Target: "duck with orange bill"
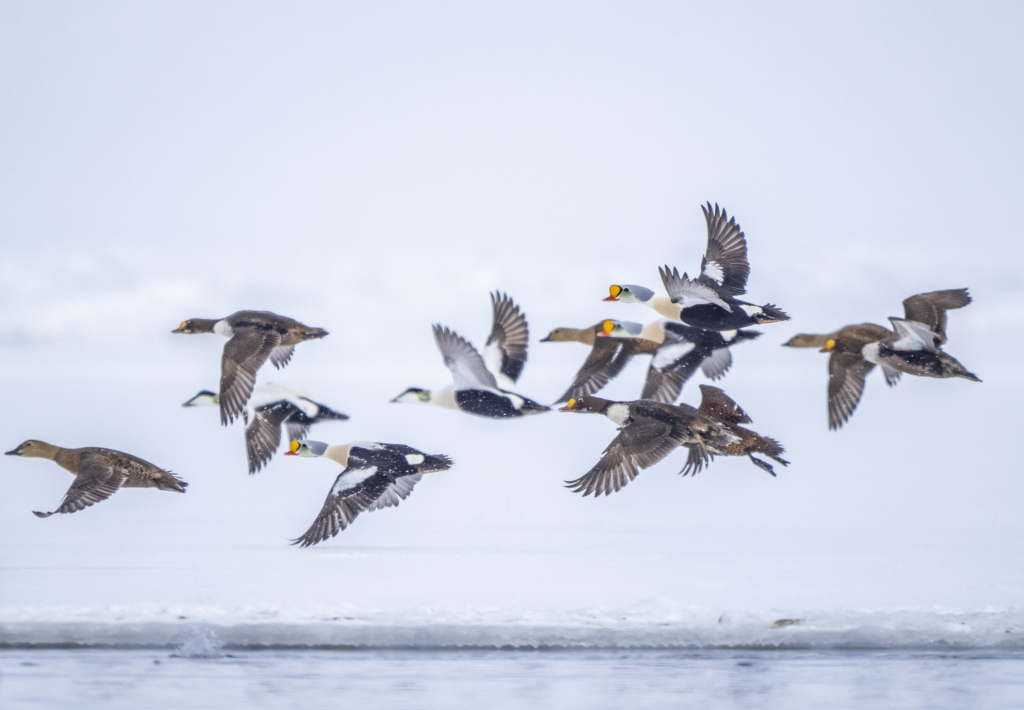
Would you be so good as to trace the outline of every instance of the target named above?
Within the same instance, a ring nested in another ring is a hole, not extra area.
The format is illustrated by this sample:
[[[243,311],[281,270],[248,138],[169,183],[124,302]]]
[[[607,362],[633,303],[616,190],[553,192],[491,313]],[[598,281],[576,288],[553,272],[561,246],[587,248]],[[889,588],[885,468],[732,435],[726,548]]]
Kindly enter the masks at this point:
[[[285,455],[304,457],[323,457],[343,466],[321,510],[310,528],[292,543],[304,547],[314,545],[336,535],[352,523],[359,514],[397,505],[409,496],[423,474],[448,470],[453,464],[452,459],[442,454],[431,455],[405,445],[370,442],[358,442],[333,446],[317,441],[292,441]]]
[[[293,319],[265,311],[240,311],[221,319],[192,319],[184,321],[172,332],[185,334],[214,333],[227,337],[222,356],[220,386],[218,391],[221,423],[226,425],[242,414],[255,386],[256,373],[268,359],[279,369],[285,366],[290,360],[296,345],[307,340],[323,338],[329,333],[321,328],[311,328]]]
[[[702,206],[708,230],[707,247],[702,262],[700,276],[691,280],[685,272],[681,276],[677,269],[666,266],[658,270],[669,296],[655,296],[654,291],[643,286],[628,284],[611,286],[605,301],[641,303],[653,309],[664,317],[699,329],[717,331],[731,331],[755,325],[789,320],[789,316],[772,304],[758,305],[736,299],[746,292],[746,284],[750,271],[745,237],[738,224],[716,205],[712,208],[709,202],[707,207]]]
[[[946,311],[964,307],[972,301],[965,288],[918,294],[903,300],[905,318],[889,317],[893,331],[872,323],[850,325],[828,334],[798,334],[783,344],[790,347],[817,348],[829,354],[827,400],[829,430],[836,430],[849,420],[860,401],[867,376],[876,365],[880,367],[888,386],[894,386],[902,374],[939,378],[957,377],[979,382],[979,378],[940,348],[946,341]]]

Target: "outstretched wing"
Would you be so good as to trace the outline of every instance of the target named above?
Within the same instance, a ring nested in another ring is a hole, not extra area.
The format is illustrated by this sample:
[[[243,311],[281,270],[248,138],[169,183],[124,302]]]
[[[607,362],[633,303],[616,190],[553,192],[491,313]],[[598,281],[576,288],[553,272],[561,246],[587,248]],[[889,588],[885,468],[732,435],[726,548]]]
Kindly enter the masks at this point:
[[[445,364],[451,372],[456,390],[484,388],[497,389],[497,384],[495,377],[486,367],[482,358],[472,345],[449,328],[434,324],[433,329],[436,344],[443,357]]]
[[[245,436],[249,473],[252,474],[261,469],[273,456],[280,444],[282,423],[294,414],[301,411],[289,401],[279,401],[256,408],[250,421],[246,422]],[[295,440],[302,440],[304,436],[295,438]]]
[[[714,304],[732,313],[731,307],[718,294],[713,288],[699,280],[690,280],[685,273],[680,276],[678,271],[674,266],[670,271],[668,266],[658,268],[664,285],[673,303],[679,305],[683,308],[704,304]]]
[[[375,467],[371,469],[345,468],[336,480],[320,512],[309,529],[291,543],[304,547],[311,546],[336,535],[350,525],[360,513],[371,509],[374,503],[388,488],[392,482],[391,478],[382,473],[376,473]]]
[[[422,478],[423,474],[417,473],[406,476],[402,476],[398,478],[367,508],[367,512],[373,511],[387,507],[396,506],[410,495],[414,487]]]
[[[568,488],[584,495],[608,495],[619,490],[636,477],[639,469],[646,469],[661,461],[682,444],[687,437],[683,428],[675,428],[670,422],[646,418],[626,425],[604,451],[600,460],[587,474],[575,480],[566,482]]]
[[[922,350],[933,353],[937,353],[942,342],[940,334],[932,330],[927,324],[916,321],[890,317],[889,319],[893,326],[897,337],[892,340],[891,345],[893,349],[906,352]]]
[[[597,392],[621,372],[634,353],[630,340],[622,338],[598,337],[590,353],[567,390],[556,402],[562,402]]]
[[[716,380],[724,376],[732,364],[732,356],[729,347],[727,346],[713,350],[709,356],[701,362],[701,369],[704,375],[712,380]]]
[[[851,417],[861,398],[866,376],[873,369],[874,364],[867,361],[858,353],[833,352],[829,358],[828,408],[829,430],[839,429]]]
[[[962,288],[918,294],[905,299],[903,303],[906,319],[926,324],[940,337],[939,345],[946,341],[946,311],[950,309],[957,309],[968,305],[972,300],[967,292],[968,288]]]
[[[708,385],[700,385],[702,396],[699,411],[708,415],[722,422],[737,424],[748,423],[752,421],[746,413],[740,408],[738,404],[729,397],[719,388]]]
[[[272,363],[277,369],[281,369],[289,363],[294,351],[294,345],[289,345],[285,346],[279,346],[272,350],[269,358]]]
[[[54,511],[47,513],[33,511],[37,517],[45,518],[57,513],[74,513],[107,499],[123,485],[127,478],[126,474],[114,466],[93,460],[85,459],[81,464],[78,474],[65,495],[60,506]]]
[[[687,461],[684,467],[680,472],[681,476],[695,475],[712,462],[715,457],[705,447],[699,444],[687,444],[683,445],[688,449],[688,454]]]
[[[707,251],[702,259],[701,274],[698,280],[719,291],[735,296],[745,293],[745,286],[750,270],[747,255],[747,247],[744,234],[733,218],[729,218],[724,209],[720,210],[717,204],[712,208],[710,203],[701,207],[707,223],[708,233]]]
[[[219,394],[221,422],[224,426],[231,422],[244,411],[245,406],[251,395],[255,384],[256,373],[280,342],[281,336],[276,330],[246,327],[241,327],[234,330],[234,334],[225,344],[222,359],[222,368]]]
[[[528,328],[525,316],[514,302],[505,294],[495,292],[491,294],[493,314],[493,326],[484,348],[485,363],[492,374],[499,379],[503,376],[508,379],[508,388],[517,381],[527,358]]]

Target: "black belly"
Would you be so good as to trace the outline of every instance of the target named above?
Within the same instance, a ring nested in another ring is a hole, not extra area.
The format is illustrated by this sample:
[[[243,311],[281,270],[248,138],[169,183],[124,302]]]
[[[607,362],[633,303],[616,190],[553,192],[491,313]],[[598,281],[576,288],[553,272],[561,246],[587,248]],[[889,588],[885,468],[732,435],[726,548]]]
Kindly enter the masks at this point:
[[[879,350],[880,359],[893,358],[911,368],[910,374],[914,374],[938,377],[943,377],[942,363],[938,354],[923,350],[917,351],[906,351],[889,349],[882,346]]]
[[[680,315],[681,320],[688,325],[705,330],[720,331],[737,330],[741,328],[756,324],[756,320],[747,314],[737,305],[732,305],[732,313],[720,307],[712,304],[702,304],[683,309]]]
[[[523,416],[523,413],[515,408],[512,402],[508,397],[486,390],[460,390],[455,393],[456,401],[461,411],[481,416],[495,418],[506,418]]]

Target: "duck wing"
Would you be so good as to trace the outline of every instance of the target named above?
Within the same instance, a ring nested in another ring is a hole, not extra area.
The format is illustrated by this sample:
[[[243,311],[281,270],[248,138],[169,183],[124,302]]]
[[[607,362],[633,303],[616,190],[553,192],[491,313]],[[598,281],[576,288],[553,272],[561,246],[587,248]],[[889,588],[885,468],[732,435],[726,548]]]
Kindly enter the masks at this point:
[[[750,423],[752,421],[736,402],[729,397],[719,388],[708,385],[700,385],[702,397],[698,411],[706,414],[719,421],[734,424]]]
[[[89,457],[83,457],[78,474],[66,493],[60,505],[56,510],[46,513],[34,511],[35,516],[45,518],[57,513],[74,513],[107,499],[127,481],[127,473],[109,462]]]
[[[714,304],[732,313],[732,307],[722,299],[714,288],[698,279],[691,281],[685,273],[681,275],[675,267],[670,270],[667,265],[658,269],[663,283],[673,303],[679,305],[684,309],[692,306],[704,304]]]
[[[283,400],[261,406],[255,409],[250,421],[247,413],[243,414],[246,420],[245,438],[248,463],[250,475],[261,469],[275,454],[280,444],[282,424],[301,410],[291,402]],[[306,437],[296,437],[297,441]]]
[[[391,486],[392,478],[383,473],[376,473],[376,467],[346,468],[338,476],[320,512],[309,529],[292,543],[304,548],[313,545],[336,535],[350,525],[360,513],[371,509],[374,503]]]
[[[866,376],[873,369],[874,364],[865,360],[859,353],[832,352],[828,362],[829,379],[828,388],[828,417],[830,430],[838,430],[851,417],[861,398]]]
[[[929,325],[916,321],[890,317],[895,333],[884,340],[893,349],[906,352],[913,351],[924,351],[939,354],[939,346],[943,341],[939,333],[935,332]]]
[[[446,327],[435,324],[433,330],[435,341],[446,365],[452,374],[456,390],[473,389],[498,389],[495,377],[487,368],[481,356],[469,342]]]
[[[600,461],[585,475],[575,480],[566,482],[568,488],[584,495],[608,495],[619,490],[636,477],[639,469],[649,468],[662,460],[690,437],[685,423],[645,416],[635,415],[632,422],[623,428],[604,451]]]
[[[220,412],[222,425],[226,425],[242,414],[255,386],[256,373],[280,342],[281,334],[275,330],[256,327],[241,327],[234,330],[234,335],[224,346],[220,387]]]
[[[903,300],[905,319],[922,323],[930,327],[940,338],[939,344],[946,342],[946,311],[950,309],[957,309],[968,305],[972,300],[967,292],[968,288],[962,288],[918,294]]]
[[[525,315],[521,312],[519,307],[505,294],[496,292],[491,294],[493,314],[493,323],[492,330],[485,344],[484,357],[488,370],[498,379],[507,378],[508,382],[503,384],[504,389],[511,388],[519,378],[526,360],[529,333]]]
[[[636,352],[632,339],[611,337],[597,337],[590,353],[578,372],[569,388],[556,402],[563,402],[573,398],[593,394],[605,386],[610,380],[618,375]]]
[[[367,509],[367,512],[393,506],[397,506],[400,502],[408,497],[417,483],[422,479],[423,474],[417,473],[397,478]]]
[[[697,279],[717,291],[733,296],[745,294],[745,286],[750,270],[747,254],[747,247],[744,234],[733,218],[728,217],[724,209],[720,210],[717,204],[712,208],[710,203],[701,207],[707,223],[708,239],[706,251],[701,263],[701,274]]]
[[[288,364],[294,352],[294,345],[289,345],[285,346],[278,346],[271,351],[269,358],[272,363],[277,369],[281,369]]]
[[[664,323],[665,339],[652,358],[641,397],[670,404],[677,399],[685,382],[693,375],[703,359],[705,355],[697,349],[697,345],[689,327],[674,322]]]
[[[732,364],[732,356],[729,347],[724,347],[715,349],[702,361],[700,366],[703,374],[711,380],[716,380],[724,376]]]
[[[707,451],[705,447],[699,444],[686,444],[684,445],[688,450],[688,455],[686,464],[680,472],[681,476],[694,475],[699,472],[713,461],[714,455]]]

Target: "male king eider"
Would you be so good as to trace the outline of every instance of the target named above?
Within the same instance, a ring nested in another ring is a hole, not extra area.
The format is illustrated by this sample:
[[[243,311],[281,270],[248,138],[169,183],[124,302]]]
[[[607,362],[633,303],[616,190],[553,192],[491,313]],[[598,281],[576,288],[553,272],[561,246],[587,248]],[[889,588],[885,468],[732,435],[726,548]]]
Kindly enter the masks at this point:
[[[184,493],[188,484],[167,471],[137,457],[115,450],[93,447],[66,449],[35,440],[28,440],[5,454],[9,456],[36,457],[52,460],[60,466],[75,475],[75,479],[69,488],[60,506],[54,511],[46,513],[34,511],[36,517],[45,518],[57,513],[73,513],[107,499],[120,488],[131,487],[156,488],[163,490]]]
[[[242,413],[255,385],[256,371],[269,359],[279,369],[285,366],[291,359],[295,345],[307,340],[323,338],[329,333],[322,328],[311,328],[295,320],[266,311],[240,311],[221,319],[192,319],[183,321],[173,333],[215,333],[229,338],[223,349],[219,395],[221,424],[227,425]]]
[[[487,341],[487,360],[483,358],[470,343],[446,327],[435,324],[433,330],[435,341],[446,365],[452,373],[454,384],[437,391],[409,388],[390,402],[431,404],[489,418],[509,418],[549,411],[548,407],[505,389],[512,386],[518,379],[526,359],[528,333],[525,316],[506,294],[491,294],[494,319],[492,331]]]
[[[712,331],[704,330],[668,320],[659,319],[642,327],[638,324],[618,321],[606,321],[602,334],[612,339],[618,337],[638,337],[657,342],[659,346],[652,359],[642,393],[640,398],[672,403],[678,398],[683,386],[699,367],[705,376],[713,381],[723,378],[732,365],[731,345],[755,339],[762,334],[754,330]]]
[[[889,317],[895,332],[871,323],[847,326],[828,335],[798,334],[783,345],[793,347],[816,347],[829,354],[828,412],[829,430],[838,429],[851,417],[861,398],[867,374],[878,364],[881,368],[888,386],[895,385],[902,373],[939,378],[959,377],[980,382],[978,377],[964,368],[958,361],[940,349],[945,342],[946,310],[961,308],[970,303],[971,299],[965,288],[917,294],[903,301],[905,319]]]
[[[423,474],[450,469],[453,463],[446,455],[429,455],[405,445],[362,442],[332,446],[316,441],[292,441],[287,455],[310,457],[324,456],[345,467],[336,480],[317,518],[306,533],[292,542],[302,547],[308,547],[334,536],[353,522],[359,513],[397,505],[409,495]]]
[[[708,229],[707,249],[702,261],[701,274],[692,281],[685,273],[680,276],[678,270],[667,266],[658,270],[669,296],[656,298],[653,291],[643,286],[629,285],[612,285],[606,301],[644,303],[665,317],[703,330],[730,331],[754,325],[790,320],[784,312],[770,304],[758,306],[734,298],[745,293],[749,267],[745,237],[738,224],[716,205],[712,209],[709,202],[707,207],[702,206]]]
[[[275,383],[269,383],[255,388],[244,412],[246,449],[250,475],[254,473],[271,460],[280,443],[282,423],[286,428],[289,440],[300,440],[305,438],[314,423],[331,420],[347,420],[349,417],[311,399],[305,392]],[[204,390],[182,405],[187,407],[219,404],[219,396],[215,393]]]

